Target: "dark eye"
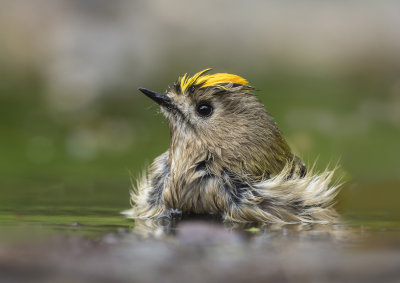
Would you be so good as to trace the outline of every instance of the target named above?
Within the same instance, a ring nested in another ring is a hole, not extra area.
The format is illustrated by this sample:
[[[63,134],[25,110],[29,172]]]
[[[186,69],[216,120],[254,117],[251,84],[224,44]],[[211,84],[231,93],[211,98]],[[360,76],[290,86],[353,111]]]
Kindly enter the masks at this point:
[[[203,103],[205,102],[198,104],[196,110],[199,116],[203,117],[207,117],[211,115],[213,111],[213,107],[208,103]]]

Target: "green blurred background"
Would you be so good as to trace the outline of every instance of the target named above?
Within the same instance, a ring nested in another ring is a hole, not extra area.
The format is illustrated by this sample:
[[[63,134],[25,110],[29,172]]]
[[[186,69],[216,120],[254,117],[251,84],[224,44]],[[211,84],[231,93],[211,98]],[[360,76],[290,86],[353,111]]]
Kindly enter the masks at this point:
[[[338,208],[348,219],[400,219],[399,203],[400,133],[400,30],[399,3],[392,1],[297,1],[291,4],[277,1],[199,1],[190,3],[182,1],[96,1],[86,0],[52,1],[48,0],[28,1],[0,1],[0,215],[3,225],[26,221],[68,223],[75,221],[93,223],[92,216],[105,225],[127,223],[117,213],[128,208],[130,184],[169,144],[169,134],[166,121],[152,102],[139,94],[137,88],[141,86],[162,92],[183,73],[194,73],[210,66],[214,72],[230,72],[244,77],[256,88],[260,98],[275,119],[295,152],[311,165],[317,160],[317,169],[340,165],[337,176],[346,182],[339,197]]]

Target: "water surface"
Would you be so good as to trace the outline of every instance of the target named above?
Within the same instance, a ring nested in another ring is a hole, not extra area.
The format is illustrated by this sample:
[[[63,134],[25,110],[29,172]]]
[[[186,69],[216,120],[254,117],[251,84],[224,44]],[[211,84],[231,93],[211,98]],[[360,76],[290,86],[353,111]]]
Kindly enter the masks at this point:
[[[126,219],[120,212],[130,206],[120,205],[110,197],[103,200],[101,192],[105,190],[113,190],[109,187],[93,189],[86,196],[84,188],[76,187],[65,192],[59,188],[48,194],[50,188],[35,189],[36,194],[45,194],[34,203],[24,203],[24,193],[17,198],[14,192],[9,198],[14,198],[12,203],[2,200],[0,214],[0,276],[8,282],[19,282],[24,279],[33,282],[52,282],[62,280],[78,282],[93,281],[149,282],[160,280],[168,282],[179,280],[197,282],[227,280],[234,282],[271,280],[275,282],[300,282],[307,281],[340,282],[344,280],[356,282],[397,282],[400,278],[400,223],[390,209],[382,210],[378,213],[363,211],[362,201],[356,206],[350,202],[339,205],[343,216],[337,223],[328,225],[316,224],[289,224],[285,225],[252,223],[222,223],[218,218],[178,216],[171,219],[139,220]]]

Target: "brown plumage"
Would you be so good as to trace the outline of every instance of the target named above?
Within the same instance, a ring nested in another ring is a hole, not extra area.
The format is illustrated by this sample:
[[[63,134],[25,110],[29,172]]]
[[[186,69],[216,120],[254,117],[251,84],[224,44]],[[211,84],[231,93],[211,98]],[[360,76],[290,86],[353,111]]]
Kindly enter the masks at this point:
[[[255,95],[246,80],[238,76],[222,73],[207,75],[208,68],[192,77],[182,76],[164,95],[145,89],[139,89],[145,94],[158,103],[169,122],[171,137],[170,149],[155,159],[148,172],[138,183],[131,195],[133,207],[128,213],[131,217],[150,218],[170,215],[175,212],[219,215],[226,220],[245,222],[255,221],[270,222],[332,222],[336,216],[332,203],[337,192],[337,186],[329,186],[333,173],[328,171],[318,175],[306,170],[304,163],[292,153],[276,124]]]

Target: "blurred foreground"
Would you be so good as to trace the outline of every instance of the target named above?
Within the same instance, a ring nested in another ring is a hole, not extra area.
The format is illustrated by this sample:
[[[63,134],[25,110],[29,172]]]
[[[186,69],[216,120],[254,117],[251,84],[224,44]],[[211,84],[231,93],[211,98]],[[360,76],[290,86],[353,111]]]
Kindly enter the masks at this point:
[[[157,238],[144,239],[126,229],[122,229],[95,237],[84,237],[76,235],[52,237],[45,242],[40,242],[26,246],[5,246],[0,243],[0,273],[3,281],[10,282],[148,282],[267,282],[398,282],[400,278],[400,269],[399,228],[382,230],[345,224],[337,225],[267,225],[260,227],[225,226],[211,222],[190,220],[185,222],[180,222],[177,227],[167,221],[159,225],[159,231],[152,235]],[[83,226],[74,230],[85,230]]]

